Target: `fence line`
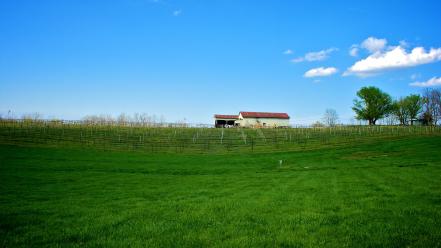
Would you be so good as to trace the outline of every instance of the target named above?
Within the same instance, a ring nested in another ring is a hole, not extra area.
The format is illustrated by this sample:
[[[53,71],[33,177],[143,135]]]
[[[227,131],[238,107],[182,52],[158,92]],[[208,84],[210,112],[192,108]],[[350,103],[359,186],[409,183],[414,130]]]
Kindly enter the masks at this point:
[[[296,128],[274,129],[257,129],[233,128],[229,129],[165,127],[160,128],[135,126],[99,125],[89,125],[84,123],[31,121],[0,120],[0,143],[14,143],[67,146],[92,147],[105,150],[133,150],[149,152],[173,152],[177,153],[190,152],[212,153],[229,152],[285,151],[327,146],[335,147],[353,142],[365,142],[383,138],[389,139],[421,135],[441,135],[441,129],[437,127],[414,126],[410,127],[392,126],[340,126],[329,128]]]

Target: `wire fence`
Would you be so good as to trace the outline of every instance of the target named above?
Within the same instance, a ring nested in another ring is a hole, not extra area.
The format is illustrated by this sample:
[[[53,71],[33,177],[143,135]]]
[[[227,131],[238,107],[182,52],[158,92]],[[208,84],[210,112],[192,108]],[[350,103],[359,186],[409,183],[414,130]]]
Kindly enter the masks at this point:
[[[130,150],[155,153],[159,152],[186,153],[216,153],[288,151],[314,148],[327,146],[336,147],[358,142],[370,142],[379,139],[387,139],[391,140],[402,137],[436,135],[441,135],[440,127],[425,126],[343,126],[324,128],[294,128],[272,129],[227,128],[187,127],[157,127],[108,125],[88,124],[82,123],[58,121],[0,120],[0,143],[15,144],[28,144],[58,146],[87,147],[106,150]]]

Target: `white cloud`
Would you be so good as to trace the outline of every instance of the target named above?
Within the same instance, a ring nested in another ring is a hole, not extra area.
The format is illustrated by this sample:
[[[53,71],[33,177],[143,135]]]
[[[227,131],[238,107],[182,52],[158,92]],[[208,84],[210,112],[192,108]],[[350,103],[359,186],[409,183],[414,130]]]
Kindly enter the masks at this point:
[[[292,59],[291,62],[297,63],[305,61],[304,60],[304,58],[302,57],[297,57],[299,58]]]
[[[318,67],[320,68],[315,68],[307,71],[306,73],[305,71],[304,77],[310,78],[313,77],[322,77],[329,76],[338,72],[337,68],[333,67],[323,68],[325,67]]]
[[[325,59],[328,58],[329,54],[337,50],[336,48],[331,48],[317,52],[311,52],[306,54],[305,56],[305,60],[308,61],[320,61]]]
[[[372,53],[374,53],[378,52],[382,50],[386,47],[387,41],[386,39],[379,39],[374,37],[370,37],[368,38],[362,42],[360,46],[365,49]]]
[[[182,14],[182,10],[174,10],[173,12],[173,16],[180,16]]]
[[[441,86],[441,77],[434,77],[424,82],[416,82],[408,84],[411,86],[422,87],[432,87]]]
[[[297,63],[302,62],[305,60],[303,57],[297,57],[299,58],[292,59],[291,62]]]
[[[320,61],[324,60],[328,58],[330,53],[331,53],[338,50],[337,48],[328,48],[330,49],[323,50],[316,52],[310,52],[306,54],[304,55],[306,56],[296,58],[292,60],[291,61],[296,63],[304,61]]]
[[[355,57],[359,56],[358,55],[359,49],[358,45],[352,45],[349,51],[350,56]]]
[[[294,52],[290,49],[288,49],[282,53],[288,55],[293,53]]]
[[[397,46],[393,47],[389,50],[382,52],[379,51],[357,62],[349,68],[347,70],[343,75],[349,75],[354,74],[360,76],[367,76],[382,72],[387,70],[404,68],[408,67],[412,67],[424,64],[431,63],[441,60],[441,48],[436,49],[432,48],[427,53],[423,47],[415,47],[409,54],[402,46]]]

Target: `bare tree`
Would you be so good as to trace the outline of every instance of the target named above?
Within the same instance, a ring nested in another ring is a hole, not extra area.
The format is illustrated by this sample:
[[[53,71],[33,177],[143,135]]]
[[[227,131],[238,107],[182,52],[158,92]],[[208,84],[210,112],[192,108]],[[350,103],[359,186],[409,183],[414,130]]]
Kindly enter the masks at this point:
[[[383,119],[383,124],[388,125],[393,125],[397,124],[397,123],[399,120],[396,115],[392,114],[387,114]]]
[[[143,113],[139,115],[139,119],[140,123],[141,126],[145,126],[147,125],[148,115],[145,113]]]
[[[113,120],[111,116],[101,114],[103,115],[88,115],[84,117],[83,118],[83,122],[89,125],[108,125],[113,123]]]
[[[141,123],[141,117],[139,116],[142,116],[138,113],[134,113],[132,120],[135,124],[135,125],[139,126]]]
[[[110,115],[108,114],[106,115],[102,115],[102,117],[104,121],[104,123],[106,123],[108,125],[113,125],[115,123],[115,119]]]
[[[165,122],[166,120],[164,115],[161,115],[160,118],[159,122],[160,120],[160,125],[161,127],[165,126]]]
[[[323,118],[323,122],[327,125],[331,127],[335,126],[336,125],[339,118],[337,113],[336,110],[332,109],[326,109]]]
[[[36,113],[24,114],[22,117],[23,120],[30,121],[35,121],[42,120],[42,116],[43,117],[40,113],[34,112]]]
[[[155,126],[165,126],[165,117],[161,115],[158,124],[158,117],[154,115],[150,116],[146,113],[134,113],[133,115],[129,115],[125,113],[122,113],[115,118],[110,115],[103,115],[105,114],[97,115],[87,115],[82,118],[83,122],[90,125],[114,125],[129,126],[127,125],[134,126],[146,126],[150,127]]]
[[[311,125],[311,127],[316,128],[320,128],[325,127],[325,125],[319,121],[317,121]]]
[[[434,103],[434,109],[435,107],[434,114],[434,125],[437,125],[438,122],[441,118],[441,91],[437,89],[436,90],[432,90],[432,100]]]
[[[95,120],[96,120],[96,116],[94,115],[87,115],[83,117],[82,120],[85,124],[90,125],[90,124],[94,124]]]
[[[438,121],[441,117],[441,92],[440,90],[432,89],[426,89],[423,94],[422,101],[423,112],[422,116],[424,120],[424,122],[428,125],[437,125]]]
[[[128,125],[129,121],[129,116],[127,114],[123,113],[121,113],[117,118],[116,123],[117,121],[118,126],[119,125],[125,126]]]

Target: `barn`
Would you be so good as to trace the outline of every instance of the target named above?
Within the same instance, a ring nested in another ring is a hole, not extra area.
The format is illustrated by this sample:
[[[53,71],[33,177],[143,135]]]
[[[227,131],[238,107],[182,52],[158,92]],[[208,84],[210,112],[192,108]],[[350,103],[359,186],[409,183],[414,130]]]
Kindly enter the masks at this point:
[[[214,115],[215,123],[215,127],[228,127],[232,126],[249,127],[259,128],[266,127],[270,128],[285,127],[289,127],[289,122],[290,116],[286,113],[259,112],[248,112],[242,111],[237,115],[222,115],[218,114]]]

